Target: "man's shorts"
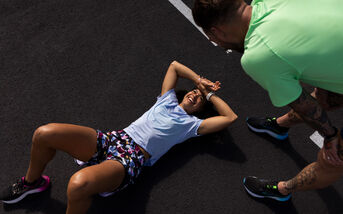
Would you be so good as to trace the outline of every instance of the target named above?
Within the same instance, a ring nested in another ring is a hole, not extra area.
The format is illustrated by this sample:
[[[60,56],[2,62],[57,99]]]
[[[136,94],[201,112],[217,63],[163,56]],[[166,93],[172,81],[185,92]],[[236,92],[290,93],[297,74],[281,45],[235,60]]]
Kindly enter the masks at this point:
[[[144,155],[140,148],[125,131],[121,130],[104,133],[98,130],[97,131],[97,151],[90,160],[86,163],[88,166],[98,164],[106,160],[116,160],[120,162],[124,166],[125,170],[125,177],[122,183],[114,192],[120,191],[129,185],[134,183],[141,171],[144,163],[145,159]],[[111,195],[115,192],[105,193],[99,195],[106,197],[105,196]]]

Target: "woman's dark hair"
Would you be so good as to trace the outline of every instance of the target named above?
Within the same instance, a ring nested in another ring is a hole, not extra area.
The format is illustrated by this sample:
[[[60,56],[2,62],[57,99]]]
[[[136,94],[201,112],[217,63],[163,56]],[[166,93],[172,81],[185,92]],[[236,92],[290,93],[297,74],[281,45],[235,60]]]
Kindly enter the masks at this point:
[[[215,25],[224,21],[229,21],[236,16],[237,9],[238,9],[241,4],[242,0],[195,0],[194,5],[192,11],[192,13],[195,23],[204,29],[204,31],[209,31],[211,27]]]
[[[200,119],[205,119],[219,114],[217,112],[214,108],[212,103],[210,102],[205,102],[204,106],[200,109],[202,110],[193,113],[190,115],[193,115],[199,118]],[[189,91],[183,89],[179,89],[175,91],[176,96],[178,100],[178,103],[181,103],[184,97]],[[197,89],[196,87],[191,90]]]
[[[177,96],[178,103],[181,103],[182,102],[184,97],[188,92],[187,90],[181,89],[177,89],[179,90],[175,90],[176,98]]]

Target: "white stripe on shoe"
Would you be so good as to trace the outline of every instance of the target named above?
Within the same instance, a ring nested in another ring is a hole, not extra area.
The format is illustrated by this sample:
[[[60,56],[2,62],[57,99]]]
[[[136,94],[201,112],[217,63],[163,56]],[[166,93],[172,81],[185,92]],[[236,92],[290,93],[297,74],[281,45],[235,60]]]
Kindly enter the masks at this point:
[[[18,202],[25,198],[27,195],[37,193],[44,191],[45,190],[41,190],[38,188],[36,189],[30,190],[26,192],[19,197],[15,199],[7,201],[3,200],[4,203],[9,204],[13,204]]]

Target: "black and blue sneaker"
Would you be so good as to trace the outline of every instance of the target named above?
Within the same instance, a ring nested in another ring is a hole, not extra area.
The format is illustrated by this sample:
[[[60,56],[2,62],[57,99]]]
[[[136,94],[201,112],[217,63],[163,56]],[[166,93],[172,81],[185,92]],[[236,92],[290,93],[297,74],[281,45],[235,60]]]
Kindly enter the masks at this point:
[[[279,126],[276,121],[276,118],[269,118],[271,117],[264,118],[248,117],[246,120],[248,126],[250,130],[260,133],[266,133],[271,136],[279,140],[285,140],[288,136],[288,132],[289,128]]]
[[[279,201],[287,201],[291,198],[291,194],[286,195],[282,195],[278,190],[277,186],[278,182],[276,182],[269,180],[264,179],[260,179],[254,176],[248,176],[243,179],[243,184],[246,190],[251,196],[259,198],[270,198]]]

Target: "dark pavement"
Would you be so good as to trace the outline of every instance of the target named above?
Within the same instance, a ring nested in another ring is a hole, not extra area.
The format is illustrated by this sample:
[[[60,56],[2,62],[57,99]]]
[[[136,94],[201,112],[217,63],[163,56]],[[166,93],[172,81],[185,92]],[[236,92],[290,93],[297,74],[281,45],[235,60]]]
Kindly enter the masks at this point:
[[[228,55],[221,49],[212,45],[187,19],[166,0],[155,1],[91,0],[1,0],[0,5],[0,136],[1,140],[0,161],[0,188],[4,188],[19,177],[25,175],[29,163],[31,140],[34,130],[41,125],[52,122],[70,123],[87,126],[105,131],[125,128],[153,105],[160,91],[165,72],[172,60],[177,60],[209,79],[222,81],[222,88],[219,94],[239,116],[239,120],[226,130],[220,133],[190,140],[173,148],[152,167],[146,168],[136,184],[112,197],[102,198],[96,196],[89,213],[144,213],[148,214],[203,213],[288,213],[343,213],[343,180],[323,190],[296,193],[290,202],[280,203],[269,200],[257,200],[248,196],[244,190],[242,180],[244,176],[251,175],[281,179],[291,178],[305,166],[315,160],[319,148],[308,138],[314,131],[302,124],[291,130],[289,140],[281,142],[249,132],[244,121],[247,116],[277,116],[286,112],[288,108],[276,108],[271,105],[266,92],[246,75],[240,65],[241,54],[234,52]],[[48,192],[31,196],[16,205],[5,205],[1,203],[0,213],[37,213],[56,214],[65,212],[67,200],[66,189],[70,176],[79,169],[69,155],[59,152],[44,172],[51,177],[53,184]],[[343,127],[342,110],[329,114],[336,127]],[[192,84],[182,79],[178,88],[191,89]],[[184,2],[191,7],[192,0]]]

